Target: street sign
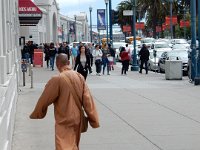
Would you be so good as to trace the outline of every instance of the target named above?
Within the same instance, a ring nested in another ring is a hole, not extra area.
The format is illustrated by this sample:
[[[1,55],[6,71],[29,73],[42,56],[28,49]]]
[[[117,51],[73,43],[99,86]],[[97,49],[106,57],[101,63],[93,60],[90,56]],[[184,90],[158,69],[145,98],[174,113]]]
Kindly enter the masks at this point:
[[[133,11],[131,10],[124,10],[123,12],[123,16],[132,16],[133,15]]]

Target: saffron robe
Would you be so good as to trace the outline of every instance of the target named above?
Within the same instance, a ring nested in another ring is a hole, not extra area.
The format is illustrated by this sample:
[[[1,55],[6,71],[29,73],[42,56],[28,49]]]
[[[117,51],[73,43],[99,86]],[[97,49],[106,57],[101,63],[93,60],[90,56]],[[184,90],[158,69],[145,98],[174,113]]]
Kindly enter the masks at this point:
[[[80,127],[81,117],[80,119],[81,114],[79,109],[77,106],[74,98],[68,87],[67,83],[63,77],[62,78],[60,74],[53,77],[48,81],[42,94],[40,97],[34,110],[30,116],[31,119],[41,119],[45,117],[49,105],[54,104],[55,127],[55,138],[56,150],[79,150],[79,144],[81,132]],[[86,83],[82,75],[68,68],[67,70],[63,72],[71,81],[79,97],[82,97],[82,104],[85,112],[89,120],[91,127],[95,128],[99,128],[99,120],[94,100]]]

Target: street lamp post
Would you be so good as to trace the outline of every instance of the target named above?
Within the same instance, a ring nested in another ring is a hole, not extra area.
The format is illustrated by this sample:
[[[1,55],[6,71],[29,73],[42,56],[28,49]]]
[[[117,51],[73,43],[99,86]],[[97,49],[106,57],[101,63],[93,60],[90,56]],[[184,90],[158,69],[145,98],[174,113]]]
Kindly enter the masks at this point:
[[[134,52],[132,56],[132,60],[133,60],[132,64],[131,71],[138,71],[139,69],[137,62],[136,46],[136,33],[135,29],[136,19],[135,13],[136,14],[135,12],[137,11],[135,11],[136,3],[137,0],[131,0],[131,1],[133,5],[133,31],[132,36],[133,34],[134,43],[133,41]]]
[[[113,18],[112,13],[112,0],[109,0],[109,23],[110,27],[109,25],[110,29],[110,42],[113,48],[113,29],[112,24],[113,26],[112,20],[112,16]]]
[[[74,31],[75,37],[75,42],[77,41],[76,34],[77,34],[76,27],[77,29],[76,22],[76,17],[78,16],[74,15],[75,21],[75,27]]]
[[[92,42],[92,16],[91,18],[92,7],[90,5],[89,9],[90,13],[90,34],[91,44]]]
[[[108,43],[108,6],[109,0],[104,0],[106,5],[106,31],[107,41],[107,45]]]

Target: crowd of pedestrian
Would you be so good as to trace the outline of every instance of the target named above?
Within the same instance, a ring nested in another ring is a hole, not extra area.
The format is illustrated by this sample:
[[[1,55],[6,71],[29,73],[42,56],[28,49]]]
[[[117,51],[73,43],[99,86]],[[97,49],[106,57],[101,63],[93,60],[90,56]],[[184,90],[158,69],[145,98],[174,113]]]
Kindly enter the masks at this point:
[[[77,45],[75,42],[71,48],[67,42],[65,42],[55,45],[52,41],[52,43],[44,43],[46,44],[40,46],[43,50],[45,57],[44,55],[44,59],[46,62],[46,67],[51,69],[53,72],[54,68],[55,61],[56,55],[57,55],[62,53],[67,54],[68,58],[72,62],[71,67],[75,70],[81,74],[82,74],[86,81],[88,73],[92,74],[92,67],[94,62],[96,69],[96,74],[97,76],[106,75],[104,74],[110,75],[110,71],[114,70],[115,55],[115,51],[110,44],[101,45],[97,44],[96,45],[91,43],[85,45],[81,42],[80,41]],[[131,54],[130,49],[126,43],[126,47],[122,47],[120,52],[120,56],[122,65],[121,74],[123,75],[127,75],[127,72],[129,68],[129,63],[131,59]],[[28,41],[24,46],[22,50],[22,59],[26,59],[32,64],[33,64],[34,58],[34,49],[38,48],[36,44],[35,43],[34,45],[32,41]],[[147,64],[148,59],[149,55],[148,49],[147,49],[144,44],[143,46],[139,53],[141,63],[139,72],[142,73],[143,65],[144,63],[145,65],[146,74],[148,73]]]

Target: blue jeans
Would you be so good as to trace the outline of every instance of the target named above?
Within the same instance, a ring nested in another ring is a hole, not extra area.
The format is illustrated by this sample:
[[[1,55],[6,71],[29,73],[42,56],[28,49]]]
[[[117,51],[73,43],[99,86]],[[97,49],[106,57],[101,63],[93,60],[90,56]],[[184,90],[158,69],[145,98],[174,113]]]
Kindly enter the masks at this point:
[[[50,65],[52,69],[53,70],[54,70],[54,66],[55,56],[50,56]]]
[[[110,67],[109,64],[108,58],[106,57],[107,58],[102,58],[103,70],[103,74],[104,74],[106,66],[107,66],[107,74],[109,74],[109,72],[110,68],[108,67]]]

